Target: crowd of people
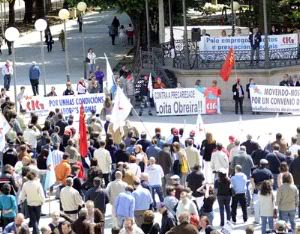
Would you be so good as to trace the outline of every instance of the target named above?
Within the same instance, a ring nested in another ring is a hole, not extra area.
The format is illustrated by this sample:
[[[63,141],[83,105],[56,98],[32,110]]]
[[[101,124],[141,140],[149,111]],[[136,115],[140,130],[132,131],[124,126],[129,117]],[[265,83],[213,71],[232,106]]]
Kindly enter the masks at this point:
[[[15,104],[6,98],[1,107],[3,115],[12,128],[5,134],[5,148],[2,155],[2,173],[0,177],[0,207],[2,215],[1,224],[4,233],[29,233],[29,225],[34,233],[103,233],[107,214],[107,203],[112,206],[112,233],[162,233],[174,234],[189,233],[217,233],[227,231],[229,223],[233,225],[242,222],[237,214],[238,204],[242,210],[242,219],[247,225],[246,233],[253,233],[255,226],[261,224],[261,233],[273,232],[277,233],[300,232],[295,222],[296,216],[300,216],[299,198],[300,180],[300,127],[289,144],[280,133],[276,134],[276,138],[265,146],[254,141],[251,135],[247,135],[247,140],[243,142],[233,136],[229,136],[229,142],[217,142],[211,133],[206,133],[204,141],[197,140],[197,133],[193,131],[186,133],[184,129],[172,128],[169,136],[163,136],[161,127],[155,128],[152,139],[146,132],[139,130],[127,120],[125,126],[114,129],[110,117],[112,105],[110,100],[106,100],[102,113],[93,112],[86,120],[88,128],[88,156],[84,157],[80,154],[78,134],[74,125],[74,117],[71,115],[65,118],[58,108],[49,114],[41,126],[37,115],[31,113],[31,120],[27,123],[24,116],[25,110],[18,114],[15,110]],[[55,195],[60,204],[60,210],[51,214],[52,220],[48,226],[40,227],[41,208],[47,197]],[[55,175],[56,184],[49,184],[49,174],[51,170]],[[162,218],[158,224],[155,220],[156,211],[160,213]],[[247,226],[249,218],[254,213],[254,224]],[[220,215],[220,224],[215,218],[217,209]],[[275,219],[279,220],[274,224]]]

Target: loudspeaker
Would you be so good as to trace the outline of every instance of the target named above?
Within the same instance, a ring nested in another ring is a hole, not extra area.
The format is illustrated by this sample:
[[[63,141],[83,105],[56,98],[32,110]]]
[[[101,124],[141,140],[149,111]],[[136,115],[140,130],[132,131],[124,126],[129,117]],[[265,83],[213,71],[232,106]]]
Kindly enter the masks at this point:
[[[200,41],[201,39],[201,32],[200,28],[192,28],[191,33],[191,37],[192,41]]]

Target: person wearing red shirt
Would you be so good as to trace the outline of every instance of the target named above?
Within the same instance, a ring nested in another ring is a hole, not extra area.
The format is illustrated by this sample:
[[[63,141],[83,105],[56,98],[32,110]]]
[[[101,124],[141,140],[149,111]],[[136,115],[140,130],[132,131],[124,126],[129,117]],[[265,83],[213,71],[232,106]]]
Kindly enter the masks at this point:
[[[158,77],[157,76],[156,81],[153,86],[154,89],[165,89],[166,87],[166,86],[162,81],[160,77]]]

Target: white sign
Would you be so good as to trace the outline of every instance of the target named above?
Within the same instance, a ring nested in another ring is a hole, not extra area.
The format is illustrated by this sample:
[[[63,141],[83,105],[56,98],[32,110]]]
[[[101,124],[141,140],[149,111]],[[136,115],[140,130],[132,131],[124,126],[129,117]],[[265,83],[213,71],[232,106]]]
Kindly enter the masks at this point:
[[[64,96],[43,97],[39,96],[28,97],[23,101],[22,105],[26,110],[26,112],[33,112],[39,115],[43,115],[48,114],[49,111],[53,111],[58,107],[63,115],[79,115],[81,102],[84,105],[85,113],[89,113],[93,110],[96,110],[97,113],[100,113],[101,109],[102,109],[105,97],[105,93],[98,93],[96,94],[88,94],[80,95],[72,96],[74,95]]]
[[[257,85],[250,88],[251,106],[253,112],[267,112],[288,113],[300,113],[300,87],[273,86]]]
[[[194,115],[199,113],[205,113],[205,101],[204,94],[198,91],[194,88],[180,88],[176,89],[153,89],[153,96],[156,108],[156,112],[158,116],[175,115]]]
[[[251,48],[249,40],[249,36],[237,36],[233,37],[204,37],[204,40],[200,41],[199,46],[200,51],[228,51],[232,47],[235,51],[244,50],[251,50]],[[298,34],[283,34],[281,35],[268,35],[269,43],[269,49],[281,49],[298,48]],[[260,50],[264,50],[264,43],[265,39],[264,35],[261,35],[262,41],[260,44]]]

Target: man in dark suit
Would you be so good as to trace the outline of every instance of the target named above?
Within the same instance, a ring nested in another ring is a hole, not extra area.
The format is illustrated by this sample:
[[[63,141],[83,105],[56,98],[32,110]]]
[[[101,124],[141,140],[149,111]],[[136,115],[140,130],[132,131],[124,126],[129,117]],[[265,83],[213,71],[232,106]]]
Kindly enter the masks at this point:
[[[251,61],[250,65],[253,65],[254,56],[254,52],[256,55],[256,64],[258,64],[259,60],[259,56],[260,42],[262,41],[261,36],[261,34],[259,33],[257,28],[254,28],[253,31],[253,33],[249,35],[249,40],[251,48]]]
[[[238,106],[240,106],[240,114],[243,114],[243,107],[244,91],[242,85],[240,83],[240,79],[237,79],[237,82],[232,86],[233,98],[235,101],[235,113],[238,114]]]

